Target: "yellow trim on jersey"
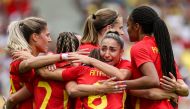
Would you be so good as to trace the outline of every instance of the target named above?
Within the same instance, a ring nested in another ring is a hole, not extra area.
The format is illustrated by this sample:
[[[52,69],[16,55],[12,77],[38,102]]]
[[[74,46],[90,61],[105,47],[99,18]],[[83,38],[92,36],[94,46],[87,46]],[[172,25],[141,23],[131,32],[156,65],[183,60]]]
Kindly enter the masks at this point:
[[[50,85],[49,86],[48,82],[40,81],[38,83],[38,87],[42,87],[45,88],[46,92],[46,95],[44,99],[40,108],[41,109],[46,109],[47,105],[51,95],[52,91]]]
[[[12,94],[16,92],[16,91],[12,78],[10,78],[11,91],[10,93]]]
[[[123,94],[122,105],[123,103],[122,109],[124,109],[125,105],[125,103],[127,95],[126,91],[124,89]]]
[[[136,104],[135,105],[135,109],[140,109],[140,98],[137,98]]]
[[[67,107],[68,103],[68,95],[66,91],[64,89],[63,92],[64,97],[63,104],[63,108],[65,109],[69,108]]]

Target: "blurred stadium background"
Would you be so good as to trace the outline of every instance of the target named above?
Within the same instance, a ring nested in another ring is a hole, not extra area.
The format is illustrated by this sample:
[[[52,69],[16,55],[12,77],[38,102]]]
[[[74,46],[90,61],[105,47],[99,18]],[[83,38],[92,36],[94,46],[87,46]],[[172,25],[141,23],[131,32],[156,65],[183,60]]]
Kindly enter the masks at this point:
[[[173,46],[174,53],[176,61],[179,66],[181,73],[185,82],[190,86],[190,0],[0,0],[0,109],[4,102],[1,96],[8,97],[9,93],[9,64],[11,60],[9,56],[5,52],[4,48],[6,47],[7,37],[7,27],[10,21],[16,20],[24,18],[28,16],[38,16],[42,17],[46,19],[54,42],[50,46],[50,50],[54,51],[55,43],[57,37],[60,32],[66,31],[75,32],[82,35],[82,31],[84,22],[86,17],[90,14],[94,13],[98,9],[105,7],[109,7],[117,9],[126,19],[128,15],[132,9],[139,5],[143,4],[147,4],[153,7],[166,22],[170,32]],[[189,97],[181,98],[179,106],[179,109],[189,109],[190,105],[190,95]],[[129,59],[129,52],[131,44],[128,40],[127,32],[124,38],[126,42],[125,56],[124,57]]]

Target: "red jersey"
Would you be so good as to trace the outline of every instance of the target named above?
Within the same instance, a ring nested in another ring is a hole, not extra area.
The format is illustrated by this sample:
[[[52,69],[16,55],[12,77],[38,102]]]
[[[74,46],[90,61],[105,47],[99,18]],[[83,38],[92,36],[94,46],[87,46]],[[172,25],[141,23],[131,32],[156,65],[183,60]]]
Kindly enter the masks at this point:
[[[86,49],[88,49],[84,51],[90,52],[95,49],[96,49],[100,47],[98,45],[94,45],[90,43],[84,43],[79,46],[79,50]],[[79,108],[79,107],[83,107],[81,106],[82,102],[80,102],[80,97],[78,98],[77,96],[76,100],[77,98],[76,102],[77,100],[75,108],[76,107],[78,107],[77,109],[81,109],[83,108]]]
[[[124,108],[124,104],[126,97],[126,92],[124,91],[125,92],[115,94],[115,93],[104,95],[94,95],[85,97],[81,97],[80,100],[83,102],[82,107],[86,109],[120,109]],[[62,74],[63,80],[69,81],[70,80],[76,80],[78,84],[97,84],[97,81],[101,80],[105,80],[110,78],[109,76],[105,74],[101,71],[96,68],[94,68],[87,66],[77,66],[79,67],[75,67],[68,69],[66,69]],[[130,66],[131,66],[129,61],[125,60],[121,60],[116,66],[117,68],[122,69],[131,69]],[[76,107],[76,109],[79,109],[79,107]]]
[[[69,108],[69,104],[68,95],[66,91],[65,90],[65,82],[57,81],[50,80],[44,79],[38,76],[36,76],[33,83],[33,87],[32,85],[27,85],[28,90],[32,93],[34,94],[35,109],[67,109]],[[63,62],[62,63],[58,63],[55,65],[59,68],[61,67],[68,68],[70,67],[67,63]]]
[[[35,75],[34,70],[29,71],[23,74],[19,74],[19,66],[21,62],[22,61],[17,60],[15,61],[13,61],[10,65],[10,83],[11,87],[10,90],[10,94],[12,94],[16,92],[23,87],[24,84],[30,83],[34,76]],[[33,97],[29,98],[26,100],[20,103],[19,104],[16,109],[33,109],[33,98],[31,98]]]
[[[155,40],[155,39],[152,35],[152,37],[145,36],[142,40],[138,42],[134,45],[132,46],[131,51],[131,56],[132,72],[132,79],[136,79],[137,78],[142,77],[143,74],[140,72],[139,67],[143,64],[147,62],[151,62],[154,64],[158,74],[159,78],[162,78],[162,72],[160,56]],[[163,100],[159,100],[155,101],[142,98],[132,97],[131,96],[131,101],[132,109],[173,109],[172,105],[170,103],[167,99]],[[176,66],[176,68],[177,78],[180,79],[182,78]]]
[[[99,48],[99,46],[98,45],[94,45],[90,43],[86,43],[82,44],[79,46],[79,50],[85,49],[89,49],[88,50],[84,50],[89,52],[92,51],[94,49]]]

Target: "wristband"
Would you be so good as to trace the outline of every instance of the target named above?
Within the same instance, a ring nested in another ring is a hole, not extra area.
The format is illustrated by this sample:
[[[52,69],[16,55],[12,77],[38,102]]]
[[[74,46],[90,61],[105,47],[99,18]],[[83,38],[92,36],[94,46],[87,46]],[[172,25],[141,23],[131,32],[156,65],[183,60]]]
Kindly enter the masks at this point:
[[[60,55],[60,59],[63,60],[67,60],[68,58],[68,54],[66,53],[61,53]]]

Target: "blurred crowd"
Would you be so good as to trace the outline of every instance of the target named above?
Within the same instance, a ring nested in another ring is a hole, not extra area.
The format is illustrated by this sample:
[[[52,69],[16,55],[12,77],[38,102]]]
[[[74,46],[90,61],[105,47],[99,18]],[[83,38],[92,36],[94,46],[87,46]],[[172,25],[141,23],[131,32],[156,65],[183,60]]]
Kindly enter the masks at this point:
[[[174,56],[175,54],[176,63],[179,65],[180,71],[182,75],[185,82],[190,86],[190,0],[76,0],[74,1],[75,5],[80,12],[82,17],[82,19],[80,23],[80,28],[83,25],[85,20],[88,15],[93,13],[97,10],[101,8],[108,7],[117,9],[123,16],[126,19],[128,15],[133,8],[142,4],[144,4],[152,6],[159,14],[165,21],[169,29],[173,46]],[[1,94],[7,96],[8,96],[9,90],[9,74],[8,76],[9,69],[10,57],[6,54],[5,50],[7,39],[7,32],[6,32],[9,22],[14,20],[21,19],[28,16],[37,16],[38,14],[37,10],[34,9],[32,5],[31,0],[1,0],[0,3],[0,96]],[[125,57],[129,59],[129,53],[131,44],[128,39],[127,32],[126,33],[126,37],[124,37],[124,38],[126,42],[126,55]],[[185,99],[189,99],[190,101],[190,97]],[[125,20],[124,21],[125,24]]]

